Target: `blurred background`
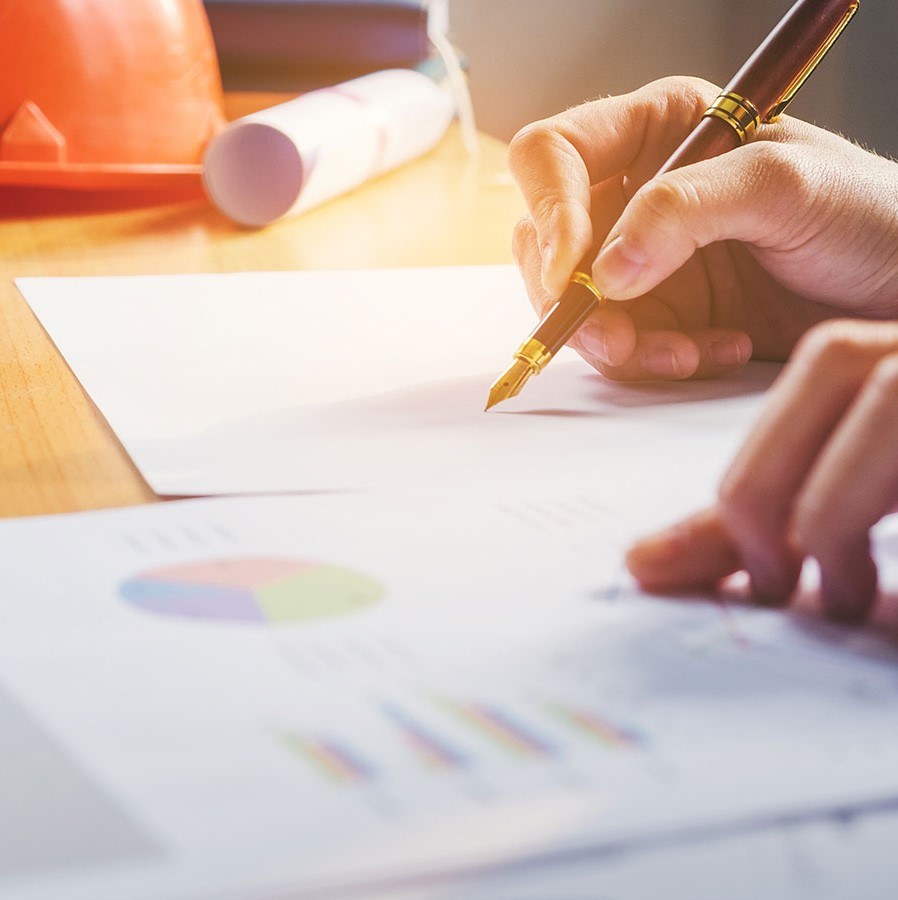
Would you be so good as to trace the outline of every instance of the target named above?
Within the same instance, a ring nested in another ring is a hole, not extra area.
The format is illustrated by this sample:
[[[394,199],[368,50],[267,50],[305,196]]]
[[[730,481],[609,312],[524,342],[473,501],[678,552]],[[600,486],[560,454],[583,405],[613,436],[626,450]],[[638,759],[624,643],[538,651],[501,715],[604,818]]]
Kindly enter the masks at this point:
[[[506,141],[524,124],[597,96],[626,92],[666,74],[691,74],[724,84],[795,0],[491,0],[430,0],[432,10],[448,3],[449,35],[466,60],[479,129]],[[422,24],[427,0],[204,0],[213,25],[227,87],[299,90],[347,79],[372,68],[413,64],[428,47]],[[898,119],[893,87],[898,71],[898,0],[862,0],[859,14],[791,107],[789,112],[845,134],[883,154],[898,157]]]
[[[594,97],[627,91],[666,74],[696,74],[721,84],[727,81],[794,0],[555,0],[450,0],[452,36],[469,59],[471,88],[480,129],[507,140],[523,124]],[[898,2],[894,0],[862,0],[860,12],[790,108],[792,114],[841,132],[883,154],[898,157],[898,102],[894,86],[898,78]]]

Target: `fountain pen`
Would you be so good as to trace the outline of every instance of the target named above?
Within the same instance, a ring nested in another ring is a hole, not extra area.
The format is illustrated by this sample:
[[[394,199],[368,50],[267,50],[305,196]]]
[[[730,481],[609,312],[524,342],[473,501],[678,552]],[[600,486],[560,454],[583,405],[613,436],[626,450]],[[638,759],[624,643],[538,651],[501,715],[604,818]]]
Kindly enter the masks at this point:
[[[704,113],[695,127],[656,175],[728,152],[749,140],[760,124],[775,122],[842,32],[859,7],[859,0],[799,0],[789,10]],[[514,354],[514,362],[491,386],[486,409],[519,394],[527,380],[541,371],[594,310],[608,301],[590,277],[591,259],[583,261],[571,277],[569,285]]]

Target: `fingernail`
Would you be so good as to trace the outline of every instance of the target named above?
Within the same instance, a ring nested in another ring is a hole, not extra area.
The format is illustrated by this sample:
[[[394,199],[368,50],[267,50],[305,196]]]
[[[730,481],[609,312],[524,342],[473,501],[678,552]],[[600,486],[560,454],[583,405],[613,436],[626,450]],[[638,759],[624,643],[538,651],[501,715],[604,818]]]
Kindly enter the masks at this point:
[[[594,280],[601,291],[611,297],[625,292],[637,281],[645,267],[646,261],[644,256],[625,242],[622,236],[618,236],[602,248],[594,263],[592,275]]]
[[[582,326],[578,333],[578,337],[581,345],[584,350],[601,361],[610,364],[610,359],[608,351],[608,336],[605,328],[599,325],[591,324]]]
[[[712,360],[715,365],[728,367],[739,365],[744,361],[741,349],[738,342],[727,340],[722,340],[713,343],[710,348],[710,355]]]
[[[682,373],[675,354],[670,349],[659,348],[644,355],[642,359],[642,364],[646,371],[654,375],[679,378]]]

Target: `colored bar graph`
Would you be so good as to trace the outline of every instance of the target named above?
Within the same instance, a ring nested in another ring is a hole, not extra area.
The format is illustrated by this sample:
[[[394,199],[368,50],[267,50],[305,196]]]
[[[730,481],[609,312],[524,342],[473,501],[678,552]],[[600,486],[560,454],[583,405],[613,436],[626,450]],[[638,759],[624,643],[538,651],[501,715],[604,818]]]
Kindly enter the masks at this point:
[[[373,768],[354,751],[337,741],[318,738],[305,738],[283,731],[280,736],[285,745],[311,765],[321,775],[332,781],[343,783],[356,783],[372,780],[376,774]]]
[[[598,715],[591,711],[580,709],[571,709],[557,704],[547,704],[547,708],[552,715],[577,731],[597,740],[604,746],[616,749],[632,749],[639,746],[642,742],[642,737],[632,730],[623,728]]]
[[[548,740],[538,735],[531,729],[523,724],[507,711],[498,707],[475,703],[462,703],[451,701],[440,701],[440,705],[449,711],[459,720],[478,734],[503,748],[521,756],[540,757],[557,755],[559,749]]]
[[[405,740],[428,767],[438,769],[465,768],[470,762],[469,758],[439,735],[431,728],[396,705],[384,704],[381,711],[387,718],[402,734]]]

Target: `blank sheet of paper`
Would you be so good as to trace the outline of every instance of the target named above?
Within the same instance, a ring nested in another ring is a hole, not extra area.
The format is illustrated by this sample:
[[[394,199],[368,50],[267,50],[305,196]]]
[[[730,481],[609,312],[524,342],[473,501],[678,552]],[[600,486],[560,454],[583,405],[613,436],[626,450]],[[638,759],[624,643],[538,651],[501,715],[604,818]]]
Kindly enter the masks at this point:
[[[19,279],[20,290],[153,489],[161,495],[194,495],[432,485],[521,486],[533,480],[596,483],[626,504],[682,497],[698,502],[697,489],[708,494],[747,427],[776,368],[756,366],[717,382],[619,386],[603,380],[572,352],[566,350],[516,398],[484,414],[487,391],[535,320],[518,273],[511,266],[479,267],[364,271],[248,273],[169,276]]]

